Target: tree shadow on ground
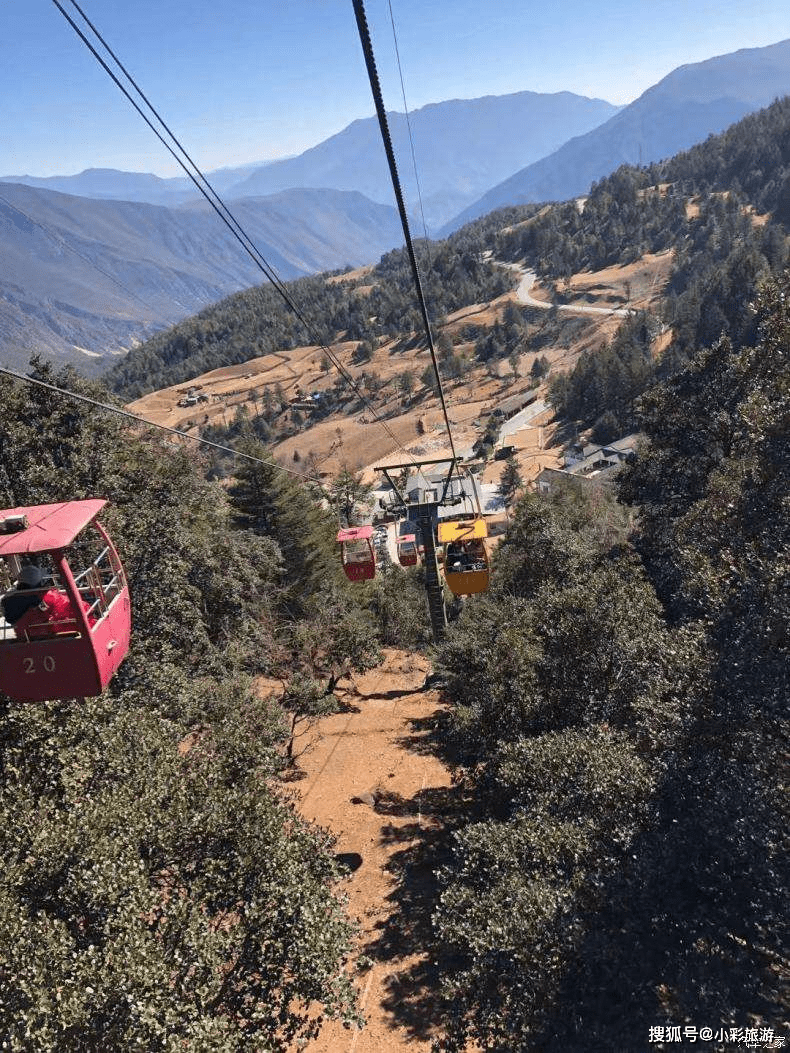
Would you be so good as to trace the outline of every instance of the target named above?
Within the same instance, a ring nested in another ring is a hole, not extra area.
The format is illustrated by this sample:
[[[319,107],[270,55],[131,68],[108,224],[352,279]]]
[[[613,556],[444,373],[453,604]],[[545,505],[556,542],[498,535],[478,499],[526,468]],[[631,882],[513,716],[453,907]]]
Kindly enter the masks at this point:
[[[338,700],[338,705],[336,712],[341,714],[352,713],[357,714],[361,712],[361,708],[360,707],[349,702],[344,698]]]
[[[366,693],[358,692],[356,694],[361,701],[382,700],[395,700],[413,695],[421,694],[423,691],[423,686],[419,686],[412,689],[395,689],[387,691]]]
[[[424,754],[440,755],[447,764],[453,764],[455,760],[448,755],[450,712],[444,708],[437,707],[434,712],[426,716],[409,720],[409,733],[401,736],[395,740],[399,747],[409,751]]]
[[[389,915],[377,925],[377,930],[363,949],[375,961],[392,964],[393,971],[384,986],[382,1006],[390,1015],[392,1027],[405,1028],[412,1039],[425,1041],[435,1037],[442,1010],[439,983],[440,973],[452,969],[452,961],[443,959],[441,948],[434,944],[431,920],[437,904],[439,888],[436,872],[447,861],[452,830],[469,810],[463,787],[424,787],[410,798],[388,793],[377,798],[376,809],[389,814],[414,817],[411,823],[383,826],[382,837],[384,843],[402,843],[404,847],[392,856],[387,868],[397,882],[388,899]],[[398,970],[400,962],[420,956],[403,971]]]
[[[361,708],[353,703],[350,699],[357,697],[357,692],[344,687],[336,687],[334,693],[337,704],[336,713],[361,713]]]
[[[435,826],[437,822],[445,821],[445,817],[454,812],[454,798],[457,792],[454,787],[430,787],[426,786],[411,797],[405,797],[393,791],[376,791],[375,811],[380,814],[403,817],[410,816],[414,817],[414,823],[400,826],[382,827],[382,843],[391,843],[396,840],[405,841],[420,836],[423,830]]]
[[[558,422],[553,437],[553,445],[567,445],[578,438],[578,433],[574,423],[565,421]]]
[[[288,783],[301,781],[307,778],[308,773],[302,769],[297,767],[288,767],[279,772],[279,778],[281,782]]]
[[[341,873],[348,874],[352,873],[358,869],[362,865],[363,859],[361,853],[351,852],[341,852],[334,855],[335,861],[341,870]]]

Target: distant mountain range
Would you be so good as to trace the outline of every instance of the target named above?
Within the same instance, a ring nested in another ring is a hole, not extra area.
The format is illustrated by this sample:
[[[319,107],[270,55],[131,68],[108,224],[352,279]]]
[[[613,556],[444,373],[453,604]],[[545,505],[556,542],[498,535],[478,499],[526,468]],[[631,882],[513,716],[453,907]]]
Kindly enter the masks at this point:
[[[152,174],[127,172],[114,169],[90,168],[78,174],[66,176],[37,177],[25,175],[0,177],[0,183],[7,182],[89,198],[117,200],[172,206],[182,204],[200,196],[194,185],[188,177],[161,178]],[[205,173],[211,184],[220,195],[224,195],[232,186],[243,180],[251,173],[265,167],[265,162],[232,168],[224,168]]]
[[[567,93],[545,94],[527,92],[432,104],[416,110],[409,117],[419,175],[422,203],[430,233],[498,181],[557,148],[568,139],[596,127],[618,111],[611,103]],[[328,188],[361,192],[375,202],[394,205],[394,198],[376,117],[357,120],[337,134],[297,156],[264,164],[222,169],[206,174],[213,187],[227,200],[268,195],[293,188]],[[5,177],[1,180],[88,197],[177,205],[199,196],[188,178],[162,179],[153,175],[104,169],[91,169],[74,176],[32,177]],[[412,162],[406,115],[392,111],[388,116],[404,194],[414,214],[419,207]]]
[[[622,164],[644,164],[665,159],[724,129],[748,114],[790,93],[790,39],[764,48],[748,49],[678,68],[602,125],[565,143],[558,150],[519,171],[493,188],[444,226],[439,234],[444,237],[467,222],[502,206],[534,202],[565,200],[585,193],[594,181],[612,172]]]
[[[259,283],[262,277],[186,178],[162,179],[153,175],[92,168],[75,176],[28,177],[0,179],[0,359],[22,365],[33,351],[73,361],[84,373],[101,371],[107,359],[162,328],[243,287]],[[403,242],[376,121],[372,118],[355,122],[344,131],[293,159],[208,172],[211,182],[283,279],[378,260],[383,253]],[[503,175],[617,112],[611,104],[565,93],[546,95],[527,93],[426,106],[411,116],[426,215],[444,220]],[[405,192],[414,185],[404,116],[393,113],[393,133],[401,156]]]
[[[415,110],[409,118],[419,177],[422,203],[430,235],[465,204],[475,200],[481,192],[518,168],[548,154],[569,138],[596,127],[618,111],[611,103],[567,93],[541,94],[527,92],[437,103]],[[231,195],[271,193],[290,187],[316,186],[358,190],[377,202],[395,203],[376,118],[356,120],[344,130],[294,158],[278,161],[256,171],[230,190]],[[406,116],[393,111],[388,117],[401,183],[410,209],[416,213],[418,202]]]
[[[95,374],[109,367],[112,358],[163,327],[195,313],[232,292],[262,282],[263,275],[205,203],[170,208],[142,203],[91,199],[8,183],[0,186],[0,361],[11,366],[25,365],[34,351],[72,362],[84,373]],[[234,201],[233,211],[238,221],[283,279],[370,261],[403,241],[396,209],[374,203],[357,192],[293,190],[263,198]]]
[[[75,362],[82,371],[99,372],[109,359],[162,328],[241,288],[260,282],[261,276],[186,179],[161,179],[151,175],[92,169],[75,176],[19,177],[18,183],[0,180],[0,361],[22,365],[33,351]],[[503,205],[576,197],[621,164],[657,161],[701,141],[790,90],[790,40],[766,48],[745,50],[677,69],[621,111],[606,102],[564,93],[543,96],[532,92],[432,104],[412,113],[410,120],[429,232],[449,233],[467,221]],[[360,120],[297,157],[210,172],[211,181],[283,278],[374,261],[402,241],[376,121]],[[394,112],[390,117],[405,192],[413,209],[416,197],[405,117]]]

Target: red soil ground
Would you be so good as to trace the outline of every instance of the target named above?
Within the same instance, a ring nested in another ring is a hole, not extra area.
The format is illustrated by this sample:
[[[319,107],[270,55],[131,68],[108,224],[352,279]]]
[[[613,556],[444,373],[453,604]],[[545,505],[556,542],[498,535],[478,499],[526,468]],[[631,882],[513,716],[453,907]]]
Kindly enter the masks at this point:
[[[434,750],[433,735],[444,710],[435,691],[421,690],[431,664],[424,657],[388,648],[382,666],[356,679],[344,699],[345,711],[321,720],[311,734],[310,750],[299,761],[305,777],[293,785],[298,809],[306,818],[331,831],[337,839],[337,853],[356,853],[362,861],[342,882],[339,890],[348,896],[348,913],[360,923],[357,953],[373,963],[357,973],[356,984],[366,1023],[361,1031],[335,1022],[325,1024],[319,1037],[305,1048],[311,1053],[386,1053],[403,1049],[428,1051],[435,1035],[437,975],[425,948],[433,896],[436,841],[441,841],[445,819],[455,799],[450,772]]]

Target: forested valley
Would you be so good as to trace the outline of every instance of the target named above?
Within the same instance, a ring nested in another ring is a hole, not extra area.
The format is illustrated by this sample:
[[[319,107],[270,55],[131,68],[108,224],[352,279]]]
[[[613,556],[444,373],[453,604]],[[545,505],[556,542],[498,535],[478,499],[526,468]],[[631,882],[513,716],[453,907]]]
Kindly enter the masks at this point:
[[[4,379],[0,384],[0,499],[4,508],[102,495],[112,502],[106,520],[124,556],[133,596],[133,648],[105,696],[32,705],[0,699],[0,762],[2,766],[2,878],[0,882],[0,1033],[7,1048],[18,1050],[282,1049],[316,1030],[322,1013],[356,1019],[348,961],[352,928],[334,889],[339,874],[328,835],[302,824],[283,795],[281,778],[297,763],[304,733],[315,717],[338,708],[335,686],[344,675],[367,668],[379,660],[379,638],[422,641],[400,574],[355,594],[342,574],[335,554],[333,518],[302,484],[272,467],[265,450],[251,442],[247,452],[262,459],[239,469],[232,494],[204,480],[206,463],[153,434],[135,431],[122,419]],[[90,396],[104,393],[72,372],[34,363],[30,375]],[[252,678],[260,674],[277,689],[256,690]]]
[[[448,1049],[464,1050],[470,1040],[488,1049],[642,1050],[653,1026],[710,1027],[715,1049],[726,1049],[730,1027],[775,1027],[786,1011],[788,860],[786,834],[790,613],[788,590],[790,471],[790,282],[764,283],[756,304],[757,343],[737,350],[727,337],[694,355],[686,367],[644,397],[637,418],[648,439],[621,480],[620,503],[570,488],[551,501],[533,494],[522,498],[497,557],[495,582],[484,599],[467,608],[438,657],[454,706],[449,744],[460,760],[469,818],[455,829],[440,876],[442,889],[435,918],[438,954],[444,958]]]
[[[337,684],[377,664],[382,646],[428,652],[446,705],[431,742],[453,771],[453,809],[422,862],[434,877],[432,899],[402,903],[421,914],[435,984],[420,1007],[440,1031],[437,1049],[580,1053],[672,1048],[669,1027],[710,1032],[704,1048],[726,1051],[731,1028],[785,1036],[788,990],[787,701],[790,696],[790,279],[787,273],[790,102],[783,100],[675,159],[643,169],[623,168],[594,187],[584,203],[505,210],[421,250],[432,262],[425,290],[436,316],[506,292],[513,280],[495,261],[523,262],[564,293],[570,275],[671,250],[674,261],[661,315],[633,314],[609,342],[551,379],[551,398],[562,419],[604,436],[632,427],[645,437],[615,489],[564,487],[550,497],[524,492],[513,502],[488,592],[456,607],[445,641],[429,649],[420,572],[391,568],[361,588],[346,583],[335,552],[333,519],[315,486],[278,468],[249,421],[234,431],[241,460],[224,486],[208,480],[212,463],[193,450],[45,390],[0,380],[0,496],[6,507],[101,495],[111,500],[107,522],[127,564],[133,598],[134,648],[104,697],[32,707],[1,699],[2,829],[0,1031],[10,1050],[302,1049],[328,1016],[358,1022],[358,967],[331,837],[300,819],[285,791],[307,728],[344,705]],[[125,397],[310,340],[264,287],[233,297],[135,350],[107,379]],[[325,340],[413,339],[418,326],[403,253],[393,252],[354,283],[305,278],[291,286]],[[31,375],[104,399],[101,387],[34,361]],[[479,357],[505,355],[511,319],[496,344],[479,342]],[[658,358],[652,340],[661,328],[672,336]]]

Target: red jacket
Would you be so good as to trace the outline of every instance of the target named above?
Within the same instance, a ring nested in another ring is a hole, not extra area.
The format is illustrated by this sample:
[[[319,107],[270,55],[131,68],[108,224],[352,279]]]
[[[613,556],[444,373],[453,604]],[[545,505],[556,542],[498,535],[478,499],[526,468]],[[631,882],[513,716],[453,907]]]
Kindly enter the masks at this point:
[[[74,632],[79,630],[71,600],[65,592],[55,589],[49,589],[44,593],[39,604],[26,612],[14,625],[17,638],[27,637],[31,639],[43,638],[65,632]],[[87,611],[90,606],[85,600],[81,600],[83,609]],[[93,625],[97,619],[91,614],[88,624]]]

